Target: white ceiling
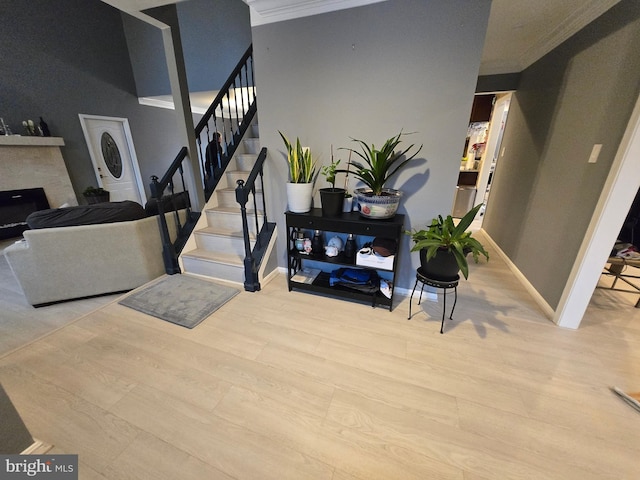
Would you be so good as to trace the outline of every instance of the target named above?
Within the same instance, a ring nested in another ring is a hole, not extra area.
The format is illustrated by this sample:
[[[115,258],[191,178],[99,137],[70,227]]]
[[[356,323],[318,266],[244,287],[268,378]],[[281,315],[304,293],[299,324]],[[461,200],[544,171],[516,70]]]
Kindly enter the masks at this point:
[[[518,72],[529,66],[621,0],[493,0],[488,25],[479,74],[485,75]],[[264,24],[372,3],[386,0],[242,0],[250,6],[252,26]],[[145,9],[189,0],[101,0],[128,13],[135,14]]]
[[[620,0],[492,0],[490,15],[479,75],[519,72],[529,66],[600,15]],[[379,2],[383,0],[242,0],[251,7],[251,22],[253,26],[303,16]]]
[[[549,52],[618,2],[620,0],[493,0],[491,9],[479,75],[519,72]]]

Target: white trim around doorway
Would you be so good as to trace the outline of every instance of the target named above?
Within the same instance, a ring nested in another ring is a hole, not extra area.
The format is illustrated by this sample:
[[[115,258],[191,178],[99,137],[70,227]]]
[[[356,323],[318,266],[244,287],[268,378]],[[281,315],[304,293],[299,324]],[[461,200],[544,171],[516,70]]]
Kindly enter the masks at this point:
[[[135,180],[136,185],[142,204],[145,204],[147,198],[134,145],[130,126],[127,118],[102,116],[98,115],[82,114],[78,114],[89,153],[99,186],[103,186],[99,175],[98,166],[98,161],[95,157],[90,144],[90,137],[85,122],[86,119],[93,120],[100,120],[121,123],[123,133],[126,140],[128,150],[132,165],[131,165]]]
[[[640,115],[640,98],[639,96],[629,121],[585,236],[554,316],[553,320],[558,326],[574,329],[578,328],[587,308],[607,259],[634,198],[640,186]]]

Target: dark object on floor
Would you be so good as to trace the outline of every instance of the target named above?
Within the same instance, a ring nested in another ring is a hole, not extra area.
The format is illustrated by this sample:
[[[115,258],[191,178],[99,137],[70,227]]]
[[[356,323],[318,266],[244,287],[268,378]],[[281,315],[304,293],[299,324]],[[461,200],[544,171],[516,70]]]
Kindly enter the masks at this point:
[[[157,281],[147,285],[132,293],[118,303],[122,305],[169,322],[189,328],[193,328],[205,319],[237,294],[239,290],[232,287],[186,275],[178,274],[164,277]]]
[[[2,429],[0,429],[0,455],[20,454],[35,442],[13,404],[2,386],[0,384],[0,419],[2,419]]]

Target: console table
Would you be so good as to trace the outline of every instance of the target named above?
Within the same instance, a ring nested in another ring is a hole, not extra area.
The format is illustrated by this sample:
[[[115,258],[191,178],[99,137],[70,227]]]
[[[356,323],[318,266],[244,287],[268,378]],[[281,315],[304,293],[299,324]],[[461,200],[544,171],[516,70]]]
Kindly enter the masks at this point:
[[[321,209],[317,208],[303,214],[285,212],[288,242],[287,252],[288,274],[287,278],[289,291],[293,289],[324,294],[339,298],[370,303],[373,306],[380,305],[388,307],[391,312],[393,307],[395,278],[397,273],[399,251],[404,230],[404,215],[399,214],[392,218],[383,220],[373,220],[363,217],[357,212],[348,212],[336,217],[324,217]],[[304,254],[295,249],[295,233],[301,230],[306,238],[312,239],[316,229],[323,233],[323,246],[334,236],[339,236],[345,245],[348,234],[353,234],[356,240],[356,251],[376,237],[395,239],[398,246],[393,262],[392,268],[374,268],[380,277],[387,281],[391,286],[390,298],[379,292],[367,293],[341,286],[329,286],[330,273],[339,268],[373,268],[356,266],[353,259],[346,259],[342,253],[334,257],[329,257],[323,254]],[[311,269],[320,273],[316,276],[298,281],[293,278],[300,279],[300,274]]]

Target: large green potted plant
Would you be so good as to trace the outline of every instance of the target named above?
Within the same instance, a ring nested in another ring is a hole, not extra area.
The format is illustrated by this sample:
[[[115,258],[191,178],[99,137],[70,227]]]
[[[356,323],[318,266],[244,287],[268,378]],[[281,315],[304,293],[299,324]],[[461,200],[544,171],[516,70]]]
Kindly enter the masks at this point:
[[[348,164],[355,168],[349,172],[367,186],[363,188],[354,189],[354,197],[358,205],[358,209],[363,216],[370,218],[384,219],[393,217],[397,210],[402,192],[394,189],[385,188],[386,183],[409,163],[422,150],[422,144],[415,152],[408,154],[415,144],[403,149],[396,150],[402,141],[401,137],[407,134],[400,133],[386,140],[381,148],[377,149],[374,144],[369,145],[363,140],[352,138],[353,141],[359,144],[360,149],[347,148],[343,149],[355,154],[363,161],[349,160]],[[344,173],[348,170],[337,170]]]
[[[344,188],[335,187],[337,167],[341,160],[335,161],[332,158],[331,164],[321,167],[321,173],[332,187],[328,187],[319,189],[323,216],[335,217],[342,214],[346,189]]]
[[[426,229],[407,231],[414,243],[411,252],[419,251],[422,271],[426,277],[436,280],[451,280],[457,276],[460,271],[466,280],[469,273],[467,257],[470,252],[473,256],[473,260],[477,263],[481,254],[488,260],[489,256],[480,242],[472,236],[472,232],[468,228],[483,204],[478,204],[463,216],[456,225],[451,215],[444,218],[440,215],[433,219],[431,223]]]
[[[313,194],[313,187],[316,171],[316,163],[309,148],[302,147],[298,137],[294,145],[287,139],[283,133],[279,131],[287,150],[288,174],[289,180],[287,184],[287,188],[288,210],[294,213],[305,213],[310,212]]]

